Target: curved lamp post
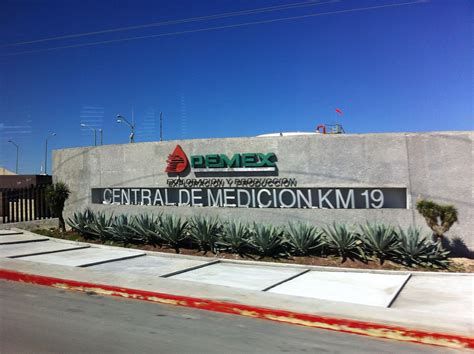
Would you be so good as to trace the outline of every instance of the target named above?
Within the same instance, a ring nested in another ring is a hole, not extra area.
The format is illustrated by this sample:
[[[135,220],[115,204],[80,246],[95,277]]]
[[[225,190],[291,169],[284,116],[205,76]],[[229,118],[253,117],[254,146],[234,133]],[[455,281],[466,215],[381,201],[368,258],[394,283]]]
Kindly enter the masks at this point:
[[[56,136],[56,133],[49,133],[51,134],[47,136],[45,140],[45,150],[44,167],[44,174],[47,175],[47,164],[48,146],[48,139],[54,136]]]
[[[96,129],[88,125],[81,123],[80,126],[83,127],[87,128],[93,131],[94,133],[94,146],[97,146],[97,138]]]
[[[16,143],[11,140],[8,140],[9,143],[13,144],[16,148],[16,168],[15,173],[18,174],[19,155],[19,147]]]
[[[134,122],[133,124],[129,122],[126,118],[120,115],[117,115],[117,122],[119,123],[123,123],[128,124],[128,125],[130,128],[130,135],[129,137],[130,141],[128,142],[133,143],[134,143],[135,126]]]

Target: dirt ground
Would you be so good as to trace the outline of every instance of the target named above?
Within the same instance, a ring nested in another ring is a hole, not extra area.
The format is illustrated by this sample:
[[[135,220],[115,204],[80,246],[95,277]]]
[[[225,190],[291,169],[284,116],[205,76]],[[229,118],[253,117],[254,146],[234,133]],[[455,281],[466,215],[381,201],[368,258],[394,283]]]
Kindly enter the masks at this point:
[[[256,260],[263,262],[270,262],[294,264],[348,268],[382,270],[419,271],[446,272],[463,272],[474,273],[474,259],[462,258],[450,258],[451,265],[446,269],[439,269],[419,267],[407,267],[390,261],[386,261],[381,265],[378,260],[370,260],[366,263],[361,261],[348,259],[342,263],[341,258],[332,256],[324,257],[317,257],[313,256],[299,257],[293,256],[286,258],[280,258],[276,259],[271,257],[261,258],[248,255],[240,255],[231,253],[221,252],[217,254],[210,252],[204,253],[196,249],[180,248],[180,254],[196,256],[202,256],[217,259]],[[56,229],[52,230],[33,230],[33,232],[52,237],[74,241],[85,242],[97,244],[104,244],[96,240],[86,240],[80,235],[74,232],[70,231],[63,234]],[[149,245],[132,245],[130,248],[156,252],[169,253],[175,253],[175,250],[167,247],[157,247]],[[123,247],[121,244],[105,243],[108,245]]]

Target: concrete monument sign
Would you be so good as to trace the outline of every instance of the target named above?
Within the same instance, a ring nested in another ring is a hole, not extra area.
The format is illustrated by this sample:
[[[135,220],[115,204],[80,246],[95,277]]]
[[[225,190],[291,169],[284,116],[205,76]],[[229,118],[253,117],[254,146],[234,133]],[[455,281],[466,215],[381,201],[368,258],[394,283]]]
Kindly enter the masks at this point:
[[[412,225],[429,230],[414,208],[417,197],[429,198],[441,203],[453,204],[458,208],[460,222],[454,225],[448,235],[462,237],[470,249],[474,248],[473,230],[472,171],[472,132],[435,132],[427,133],[362,134],[282,136],[218,139],[205,139],[113,145],[58,150],[53,152],[53,177],[69,184],[72,194],[65,208],[66,217],[85,207],[117,214],[159,213],[163,212],[186,216],[201,214],[280,224],[290,220],[308,222],[319,225],[335,221],[349,224],[375,220],[405,227]]]

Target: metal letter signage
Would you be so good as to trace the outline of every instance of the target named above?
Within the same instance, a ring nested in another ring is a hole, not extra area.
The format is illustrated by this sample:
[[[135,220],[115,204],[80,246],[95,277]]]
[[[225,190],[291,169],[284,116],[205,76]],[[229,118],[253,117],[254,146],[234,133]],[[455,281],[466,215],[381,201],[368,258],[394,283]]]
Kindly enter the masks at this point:
[[[273,188],[244,188],[223,186],[216,188],[120,188],[113,187],[107,188],[92,188],[92,203],[99,204],[132,205],[177,206],[222,207],[255,208],[347,209],[370,209],[407,208],[407,188]]]
[[[275,153],[236,153],[231,156],[220,154],[192,155],[189,160],[182,147],[178,144],[168,157],[165,172],[170,173],[166,183],[167,187],[150,188],[136,187],[124,187],[92,188],[92,203],[98,204],[129,205],[220,207],[255,208],[289,208],[312,209],[366,209],[407,208],[407,188],[341,187],[299,187],[296,178],[279,177],[276,164],[277,158]],[[204,172],[207,176],[215,172],[224,172],[225,177],[213,178],[200,178],[198,174]],[[196,174],[196,178],[181,178],[180,174],[189,172],[191,168]]]

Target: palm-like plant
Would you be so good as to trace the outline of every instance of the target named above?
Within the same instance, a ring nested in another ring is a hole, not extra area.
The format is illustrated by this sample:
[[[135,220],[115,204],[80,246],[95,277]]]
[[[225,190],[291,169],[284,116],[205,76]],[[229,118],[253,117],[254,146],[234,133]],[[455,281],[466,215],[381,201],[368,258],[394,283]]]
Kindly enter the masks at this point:
[[[452,205],[444,205],[438,204],[430,200],[421,199],[417,202],[416,206],[417,210],[424,218],[427,224],[432,230],[438,241],[442,239],[444,235],[451,227],[454,223],[458,221],[458,212],[456,208]]]
[[[341,257],[343,262],[348,258],[357,258],[365,260],[365,254],[362,248],[362,242],[358,238],[356,233],[348,229],[345,225],[334,223],[322,228],[328,249]]]
[[[315,227],[308,224],[298,223],[294,223],[290,222],[286,228],[284,236],[286,241],[289,246],[291,254],[302,256],[306,256],[319,249],[324,245],[324,241],[321,236],[322,232]]]
[[[254,223],[250,235],[249,243],[261,258],[268,256],[271,257],[276,258],[287,255],[284,248],[284,242],[282,238],[282,232],[274,227],[269,225],[261,224]]]
[[[410,266],[420,265],[426,267],[433,267],[446,268],[449,264],[448,256],[450,252],[443,249],[440,243],[435,243],[428,240],[429,235],[423,236],[420,229],[409,227],[406,232],[400,228],[398,236],[400,241],[400,244],[398,254],[401,263]]]
[[[217,218],[211,218],[203,216],[196,216],[192,217],[189,225],[189,233],[192,239],[198,246],[200,251],[202,251],[205,253],[209,250],[213,252],[215,251],[215,243],[216,243],[219,231],[219,224]]]
[[[48,186],[45,191],[45,195],[46,201],[52,212],[53,216],[58,217],[59,224],[59,228],[62,232],[66,232],[65,225],[65,221],[63,215],[64,206],[66,201],[71,193],[68,186],[63,182],[58,182]]]
[[[372,224],[368,222],[364,225],[360,225],[360,237],[369,252],[379,258],[381,264],[383,264],[385,260],[395,255],[399,242],[395,230],[392,226],[383,224],[374,223]]]
[[[157,225],[157,230],[161,238],[171,247],[175,249],[176,253],[180,252],[179,250],[180,246],[187,238],[187,234],[186,232],[188,223],[184,220],[179,217],[172,215],[168,215],[159,217],[159,222]]]
[[[240,255],[244,254],[245,250],[248,246],[249,240],[249,230],[247,225],[235,220],[230,220],[223,225],[216,245],[218,248],[232,253],[236,253]]]

